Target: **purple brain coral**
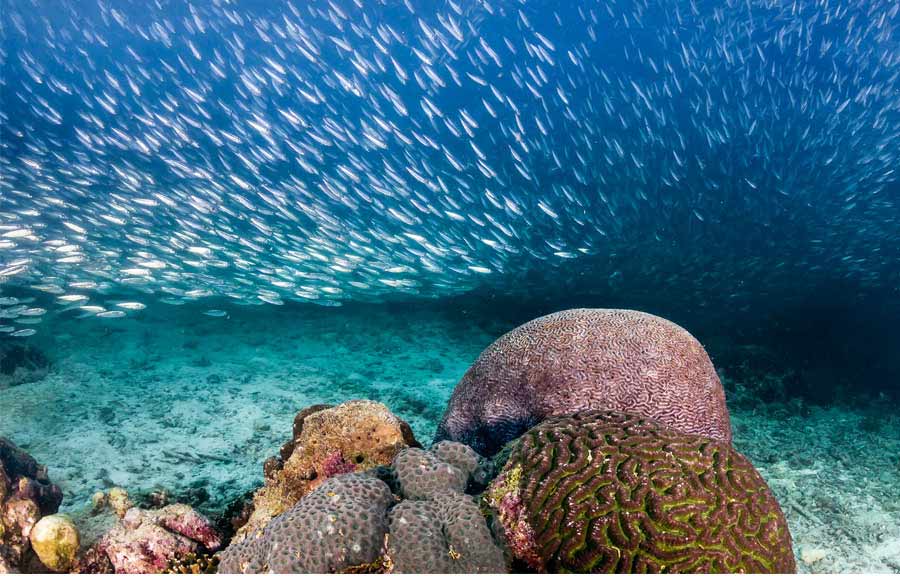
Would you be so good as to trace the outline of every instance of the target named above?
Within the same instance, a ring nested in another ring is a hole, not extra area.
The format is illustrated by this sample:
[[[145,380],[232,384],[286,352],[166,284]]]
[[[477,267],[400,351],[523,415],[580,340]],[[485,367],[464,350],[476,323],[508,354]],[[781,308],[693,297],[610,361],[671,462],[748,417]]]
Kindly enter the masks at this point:
[[[507,442],[548,417],[596,409],[620,411],[654,419],[678,431],[730,442],[731,428],[722,385],[704,348],[689,332],[668,320],[638,311],[610,309],[572,309],[537,318],[505,334],[488,347],[466,373],[455,389],[437,432],[436,440],[453,440],[467,444],[483,455],[493,455]]]

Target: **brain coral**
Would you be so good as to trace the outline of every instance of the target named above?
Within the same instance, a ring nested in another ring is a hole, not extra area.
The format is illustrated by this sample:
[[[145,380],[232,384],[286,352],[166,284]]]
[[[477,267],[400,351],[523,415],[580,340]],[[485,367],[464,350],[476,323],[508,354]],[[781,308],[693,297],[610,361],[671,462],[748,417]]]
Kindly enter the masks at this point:
[[[754,466],[727,443],[685,434],[651,420],[614,412],[592,411],[570,416],[554,417],[531,429],[513,446],[503,471],[490,485],[486,497],[504,531],[511,552],[518,561],[537,571],[620,572],[795,572],[790,532],[778,504]]]
[[[621,411],[655,419],[678,430],[730,442],[731,432],[723,388],[709,358],[701,344],[684,329],[665,319],[638,311],[605,309],[572,309],[535,319],[505,334],[487,348],[470,368],[456,387],[434,440],[450,439],[468,444],[482,455],[491,456],[507,442],[547,417],[597,409]]]
[[[315,490],[301,499],[298,504],[269,523],[263,531],[250,534],[245,540],[231,544],[222,554],[218,570],[222,573],[330,573],[373,568],[374,563],[380,565],[387,525],[387,509],[393,498],[387,484],[372,476],[357,474],[343,474],[328,479]]]

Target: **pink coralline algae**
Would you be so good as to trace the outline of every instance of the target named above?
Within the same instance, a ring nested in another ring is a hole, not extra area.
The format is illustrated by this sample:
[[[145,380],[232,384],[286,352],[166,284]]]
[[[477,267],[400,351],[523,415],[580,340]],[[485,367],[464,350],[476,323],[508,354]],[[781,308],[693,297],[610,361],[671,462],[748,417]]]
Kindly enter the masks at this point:
[[[326,479],[336,475],[354,472],[356,469],[356,465],[346,460],[341,452],[333,452],[324,459],[321,466],[322,466],[323,474]]]
[[[222,544],[221,536],[208,519],[184,504],[173,504],[157,510],[144,510],[134,507],[129,509],[124,516],[111,530],[101,537],[87,553],[82,556],[82,564],[79,568],[83,572],[108,572],[110,564],[116,573],[156,573],[164,571],[173,563],[190,555],[218,550]]]

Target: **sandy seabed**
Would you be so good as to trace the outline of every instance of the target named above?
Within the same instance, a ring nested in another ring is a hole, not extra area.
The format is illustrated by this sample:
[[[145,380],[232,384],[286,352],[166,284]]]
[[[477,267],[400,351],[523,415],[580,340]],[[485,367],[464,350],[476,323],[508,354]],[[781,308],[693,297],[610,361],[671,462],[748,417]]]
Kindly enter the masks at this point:
[[[0,390],[0,435],[7,436],[49,467],[51,478],[65,490],[63,509],[81,508],[95,491],[117,485],[136,492],[164,487],[175,495],[200,490],[208,492],[207,510],[221,510],[226,503],[261,483],[263,462],[288,438],[294,413],[308,404],[366,398],[384,402],[395,413],[409,422],[419,440],[428,443],[455,384],[484,347],[514,325],[475,319],[459,312],[435,314],[433,309],[407,307],[236,309],[225,319],[203,316],[203,308],[154,305],[132,319],[48,321],[33,342],[50,354],[54,368],[43,381]],[[881,419],[845,406],[799,408],[797,404],[761,404],[750,407],[731,407],[735,446],[753,461],[778,498],[791,527],[801,572],[900,572],[900,416],[886,406]]]

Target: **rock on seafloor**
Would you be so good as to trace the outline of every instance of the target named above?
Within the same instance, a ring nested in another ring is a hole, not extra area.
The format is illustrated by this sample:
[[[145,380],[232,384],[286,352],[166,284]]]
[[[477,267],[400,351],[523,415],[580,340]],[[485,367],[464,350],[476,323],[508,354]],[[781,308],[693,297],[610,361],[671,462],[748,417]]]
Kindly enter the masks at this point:
[[[408,424],[394,415],[383,404],[365,400],[352,400],[336,406],[314,405],[301,410],[294,419],[292,438],[281,448],[280,455],[267,460],[264,466],[265,485],[254,494],[251,512],[247,521],[237,532],[234,539],[241,540],[251,532],[263,529],[272,519],[295,505],[303,497],[331,477],[343,473],[367,470],[377,466],[390,464],[397,452],[406,447],[418,445]]]
[[[88,548],[80,554],[76,568],[80,573],[157,573],[166,571],[187,558],[216,552],[222,546],[222,537],[211,521],[185,504],[172,504],[156,510],[148,510],[132,507]]]
[[[62,500],[62,490],[49,480],[46,467],[38,464],[33,458],[6,438],[0,437],[0,572],[33,571],[43,568],[31,548],[30,537],[33,529],[42,517],[56,513]]]
[[[80,544],[79,533],[75,524],[69,516],[62,514],[55,514],[42,517],[32,529],[30,536],[31,545],[41,562],[49,569],[54,572],[67,572],[75,563]]]
[[[45,377],[49,371],[50,363],[47,357],[38,349],[34,347],[10,342],[6,340],[0,340],[0,390],[9,387],[37,381]]]
[[[730,442],[731,426],[723,389],[712,363],[702,345],[683,328],[658,316],[631,310],[597,309],[572,309],[537,318],[503,335],[485,350],[457,384],[434,440],[450,439],[467,444],[485,456],[492,456],[507,442],[547,417],[596,409],[622,411],[652,418],[681,431]]]
[[[778,503],[754,466],[728,443],[684,433],[649,419],[614,412],[592,411],[549,419],[527,432],[503,454],[508,457],[500,475],[491,483],[486,494],[518,568],[546,572],[717,572],[783,573],[796,571],[790,531]]]

